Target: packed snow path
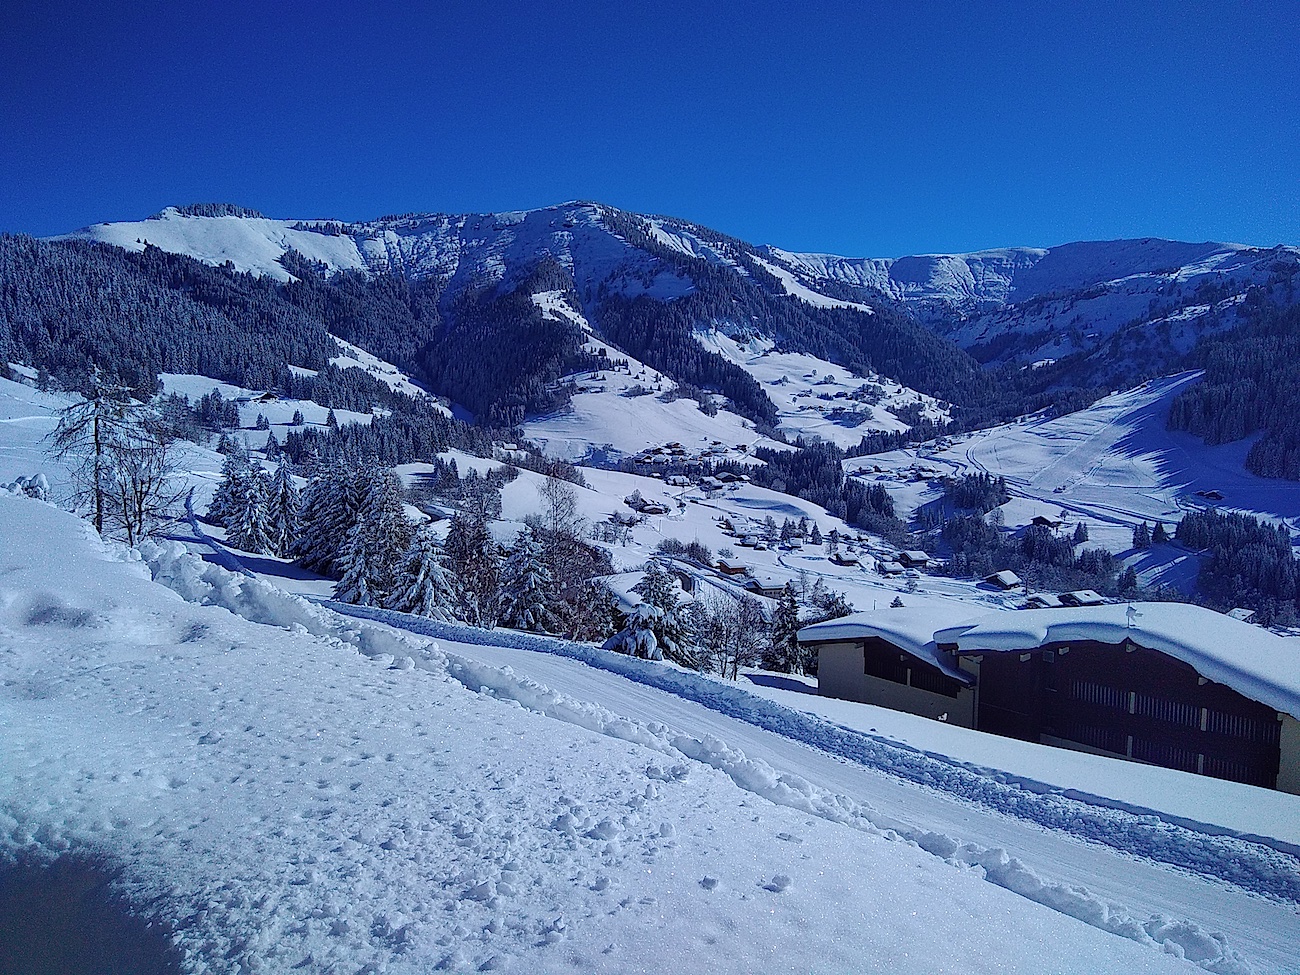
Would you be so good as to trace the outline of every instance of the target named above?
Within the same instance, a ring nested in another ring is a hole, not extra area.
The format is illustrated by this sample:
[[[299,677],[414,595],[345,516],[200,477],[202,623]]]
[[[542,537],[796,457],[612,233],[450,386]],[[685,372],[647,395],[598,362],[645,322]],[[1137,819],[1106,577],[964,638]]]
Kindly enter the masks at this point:
[[[785,783],[742,766],[732,779],[769,799],[811,809],[828,818],[897,833],[940,856],[983,866],[991,881],[1116,933],[1132,932],[1138,922],[1154,915],[1187,919],[1200,931],[1223,932],[1226,943],[1263,971],[1294,972],[1300,931],[1300,863],[1288,845],[1201,832],[1151,815],[1141,815],[1056,794],[1038,794],[893,743],[883,741],[759,699],[735,686],[581,646],[512,633],[476,631],[385,612],[331,604],[348,612],[439,636],[442,648],[453,656],[503,669],[584,702],[595,702],[624,719],[719,744],[722,757],[686,753],[726,770],[733,754],[794,778]],[[493,690],[534,707],[537,695],[508,679]],[[486,671],[474,671],[457,677],[474,685],[491,683]],[[824,795],[810,801],[804,782]]]

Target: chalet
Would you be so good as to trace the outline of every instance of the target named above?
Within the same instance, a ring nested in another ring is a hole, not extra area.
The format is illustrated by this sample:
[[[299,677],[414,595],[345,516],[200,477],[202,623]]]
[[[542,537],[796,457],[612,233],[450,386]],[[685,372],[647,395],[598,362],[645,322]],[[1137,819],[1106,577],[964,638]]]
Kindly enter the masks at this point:
[[[736,475],[728,471],[723,471],[716,474],[716,479],[723,484],[729,484],[736,481],[738,479]]]
[[[895,576],[902,575],[904,571],[904,567],[899,562],[891,560],[878,561],[876,566],[877,570],[881,575],[890,576]]]
[[[896,560],[906,568],[922,568],[929,564],[930,558],[928,554],[922,551],[917,550],[901,551]]]
[[[1064,605],[1061,600],[1057,595],[1049,593],[1034,593],[1027,596],[1023,609],[1061,608]]]
[[[821,695],[873,704],[946,721],[965,727],[975,727],[975,678],[962,671],[953,652],[940,650],[934,640],[935,630],[951,620],[951,612],[911,608],[892,608],[884,610],[859,613],[805,627],[798,632],[799,642],[818,651],[818,688]]]
[[[1216,502],[1224,500],[1225,495],[1217,490],[1212,489],[1195,492],[1197,495],[1209,501]]]
[[[715,491],[722,490],[724,486],[722,481],[713,476],[705,476],[699,480],[699,486],[706,491]]]
[[[1255,615],[1255,611],[1247,608],[1234,608],[1226,614],[1231,618],[1243,622],[1250,622]]]
[[[1060,529],[1064,524],[1063,520],[1049,518],[1049,517],[1038,515],[1033,518],[1031,524],[1035,526],[1046,527],[1054,531]]]
[[[667,514],[670,510],[668,506],[659,502],[649,501],[643,503],[639,510],[643,515],[660,515]]]
[[[1101,606],[1104,602],[1104,597],[1092,590],[1079,590],[1065,593],[1060,596],[1061,603],[1065,606],[1070,607]]]
[[[786,583],[768,576],[752,576],[743,583],[745,589],[758,595],[773,599],[780,598]]]
[[[1003,590],[1010,590],[1020,587],[1023,583],[1017,574],[1010,570],[1001,570],[990,575],[984,578],[985,582]]]
[[[959,612],[904,608],[861,613],[801,629],[798,639],[819,652],[819,689],[823,694],[887,706],[1023,740],[1152,764],[1300,794],[1300,640],[1287,640],[1264,629],[1187,603],[1135,603],[986,613],[963,621]]]
[[[716,564],[718,571],[723,574],[732,576],[745,574],[748,571],[745,565],[737,561],[719,558]]]
[[[830,561],[834,564],[841,566],[857,566],[861,563],[855,554],[844,552],[834,552],[830,557]]]

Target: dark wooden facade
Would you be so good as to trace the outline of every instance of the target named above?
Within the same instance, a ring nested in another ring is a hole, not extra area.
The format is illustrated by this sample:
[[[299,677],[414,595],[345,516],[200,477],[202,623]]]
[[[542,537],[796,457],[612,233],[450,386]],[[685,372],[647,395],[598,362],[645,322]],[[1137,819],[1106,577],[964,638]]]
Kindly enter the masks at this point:
[[[932,664],[906,653],[893,644],[882,638],[873,636],[860,640],[863,650],[865,675],[955,698],[964,685]]]
[[[1094,642],[1054,643],[1023,652],[964,650],[962,657],[980,656],[975,725],[976,729],[1037,742],[1066,743],[1158,765],[1271,788],[1277,782],[1280,763],[1281,721],[1276,711],[1225,686],[1204,680],[1192,667],[1168,655],[1128,642],[1116,646]]]

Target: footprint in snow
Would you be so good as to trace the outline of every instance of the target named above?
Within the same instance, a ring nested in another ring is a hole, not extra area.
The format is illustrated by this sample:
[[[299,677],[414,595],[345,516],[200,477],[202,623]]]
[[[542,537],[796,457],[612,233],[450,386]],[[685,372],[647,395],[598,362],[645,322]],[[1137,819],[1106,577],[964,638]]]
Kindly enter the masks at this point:
[[[787,875],[781,874],[776,874],[768,883],[761,885],[767,890],[776,893],[780,893],[785,891],[791,886],[792,882],[791,878]]]

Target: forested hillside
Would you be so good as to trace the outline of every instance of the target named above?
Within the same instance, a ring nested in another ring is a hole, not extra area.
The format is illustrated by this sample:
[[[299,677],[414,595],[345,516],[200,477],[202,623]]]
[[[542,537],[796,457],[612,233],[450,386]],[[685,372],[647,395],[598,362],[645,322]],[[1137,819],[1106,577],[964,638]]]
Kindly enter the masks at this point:
[[[1249,322],[1201,345],[1193,354],[1191,363],[1206,369],[1202,381],[1179,396],[1172,405],[1169,421],[1171,429],[1187,430],[1213,445],[1235,441],[1256,434],[1262,434],[1247,456],[1246,468],[1262,476],[1300,480],[1300,305],[1279,306],[1262,300],[1261,294],[1254,300]]]
[[[278,285],[271,281],[214,267],[151,247],[137,254],[102,245],[75,241],[48,243],[21,236],[0,235],[0,361],[22,361],[75,387],[93,365],[101,366],[134,387],[152,390],[159,372],[195,373],[253,388],[270,388],[285,380],[289,364],[320,370],[338,349],[319,319],[283,299]]]

